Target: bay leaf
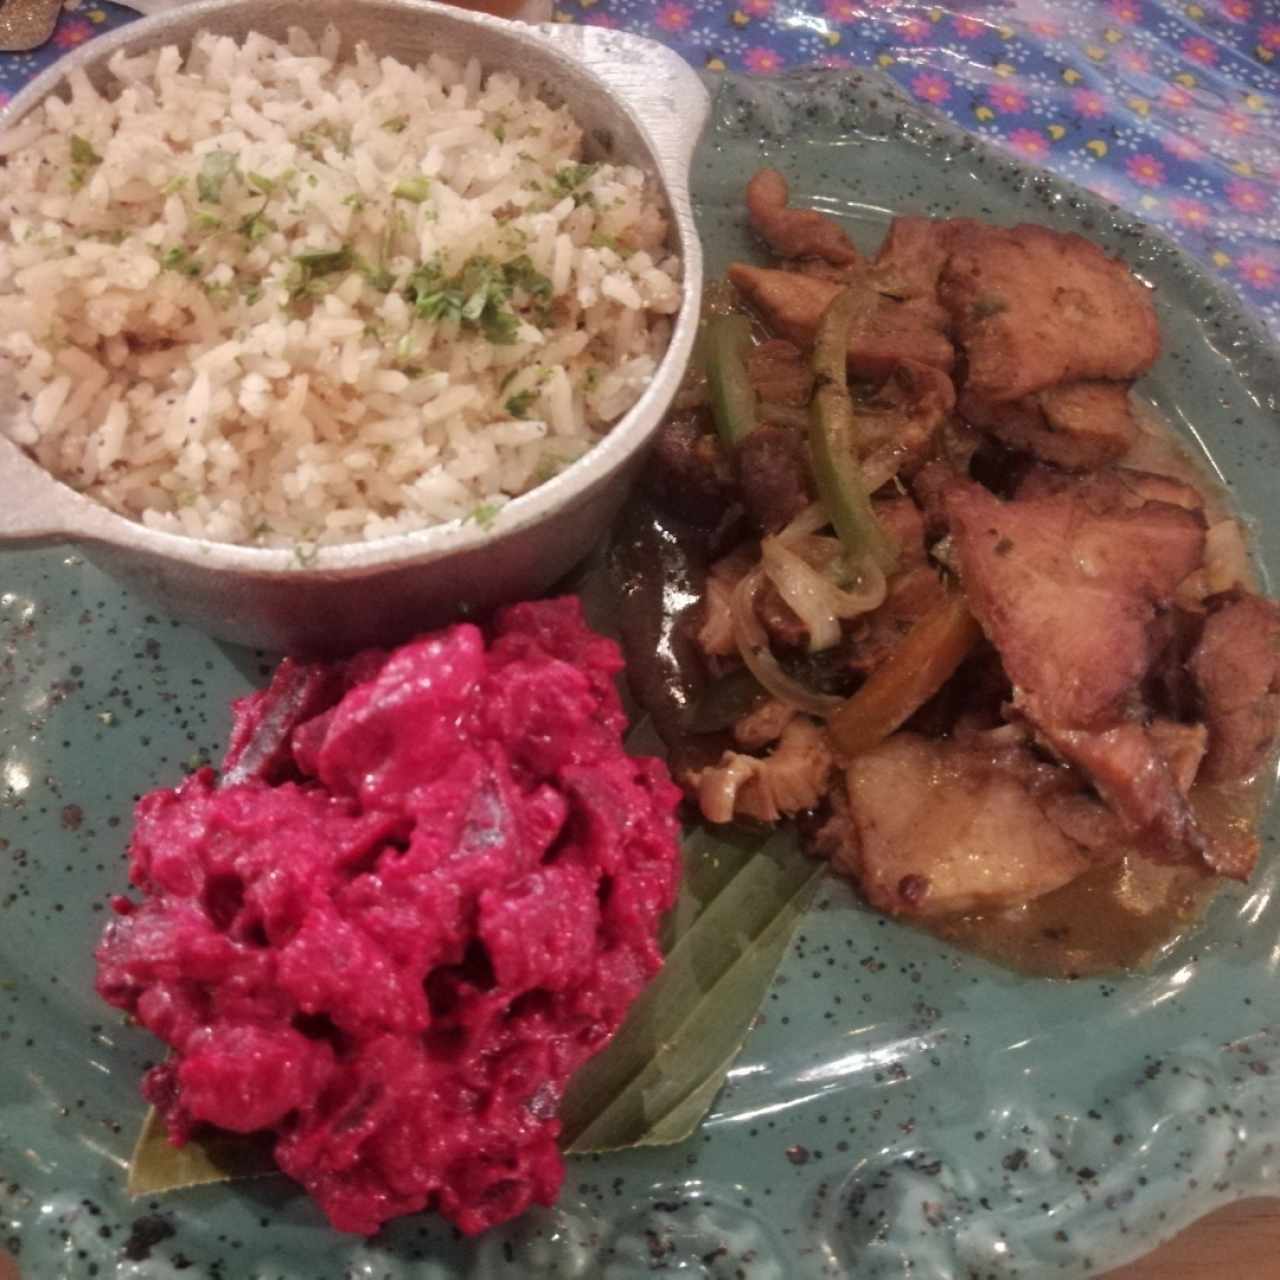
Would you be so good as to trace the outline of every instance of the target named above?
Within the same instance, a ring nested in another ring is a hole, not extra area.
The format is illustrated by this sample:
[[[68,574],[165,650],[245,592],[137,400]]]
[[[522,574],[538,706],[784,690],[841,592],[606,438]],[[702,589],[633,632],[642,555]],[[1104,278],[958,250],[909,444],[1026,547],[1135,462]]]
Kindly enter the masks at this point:
[[[171,1143],[163,1120],[153,1108],[147,1112],[130,1160],[127,1178],[127,1192],[134,1197],[275,1172],[273,1135],[243,1135],[226,1132],[210,1133],[177,1148]]]
[[[684,841],[686,877],[663,970],[636,1000],[611,1044],[576,1073],[561,1104],[562,1144],[570,1155],[681,1142],[694,1131],[711,1105],[749,1031],[795,927],[826,868],[803,854],[794,830],[775,831],[766,837],[696,828]]]

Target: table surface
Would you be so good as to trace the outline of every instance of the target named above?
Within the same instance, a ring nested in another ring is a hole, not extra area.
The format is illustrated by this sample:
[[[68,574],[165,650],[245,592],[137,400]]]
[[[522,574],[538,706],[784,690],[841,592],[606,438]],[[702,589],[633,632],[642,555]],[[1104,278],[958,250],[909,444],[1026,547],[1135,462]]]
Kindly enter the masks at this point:
[[[1251,1199],[1216,1211],[1140,1261],[1107,1274],[1098,1280],[1280,1280],[1280,1201]],[[0,1280],[54,1280],[50,1277],[22,1277],[12,1256],[0,1249]]]
[[[1106,1280],[1280,1280],[1280,1199],[1250,1199],[1227,1207],[1205,1217],[1164,1246],[1137,1262],[1107,1274]]]
[[[697,67],[779,74],[800,65],[879,66],[912,95],[998,145],[1074,179],[1165,229],[1252,305],[1280,335],[1280,0],[955,0],[955,7],[893,0],[558,0],[553,19],[628,29],[671,45]],[[1280,1280],[1280,1200],[1252,1199],[1213,1213],[1143,1260],[1109,1274],[1106,1280]],[[119,5],[68,0],[52,41],[33,53],[0,55],[0,103],[62,53],[131,17]],[[13,1262],[0,1250],[0,1280],[17,1280]]]

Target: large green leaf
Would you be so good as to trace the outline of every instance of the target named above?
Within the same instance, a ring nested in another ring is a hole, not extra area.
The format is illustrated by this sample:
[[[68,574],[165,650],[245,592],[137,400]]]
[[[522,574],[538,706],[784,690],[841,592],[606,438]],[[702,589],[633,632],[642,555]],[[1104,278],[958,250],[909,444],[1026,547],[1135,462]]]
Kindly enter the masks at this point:
[[[679,1142],[693,1132],[712,1102],[748,1032],[793,930],[825,868],[802,855],[793,830],[752,838],[698,828],[686,838],[684,848],[686,875],[663,970],[637,1000],[610,1046],[576,1073],[561,1107],[564,1145],[573,1154]]]

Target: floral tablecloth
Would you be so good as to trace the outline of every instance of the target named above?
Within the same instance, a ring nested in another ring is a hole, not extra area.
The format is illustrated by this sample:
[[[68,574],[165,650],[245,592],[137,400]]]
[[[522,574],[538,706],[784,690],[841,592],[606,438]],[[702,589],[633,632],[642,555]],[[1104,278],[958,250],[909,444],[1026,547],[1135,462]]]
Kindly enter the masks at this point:
[[[917,99],[932,104],[965,127],[1057,172],[1063,173],[1164,228],[1239,291],[1280,332],[1280,0],[1105,0],[968,0],[962,9],[888,0],[558,0],[555,20],[624,28],[675,47],[697,67],[775,74],[800,65],[878,65]],[[69,0],[50,45],[32,54],[0,55],[0,95],[7,95],[63,51],[133,18],[123,7]]]

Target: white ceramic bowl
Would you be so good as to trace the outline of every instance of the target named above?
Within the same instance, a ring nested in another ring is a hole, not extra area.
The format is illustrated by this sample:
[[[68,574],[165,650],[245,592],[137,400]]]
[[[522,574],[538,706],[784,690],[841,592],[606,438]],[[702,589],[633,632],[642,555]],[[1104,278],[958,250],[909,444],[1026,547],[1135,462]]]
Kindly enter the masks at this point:
[[[278,651],[339,652],[374,643],[389,643],[449,617],[543,592],[578,561],[605,532],[680,381],[694,339],[701,296],[702,262],[688,195],[689,162],[709,109],[708,94],[692,70],[674,52],[638,37],[577,25],[528,26],[417,0],[203,0],[146,18],[71,53],[16,96],[0,117],[0,128],[10,127],[45,96],[58,92],[67,71],[75,65],[102,82],[108,56],[119,47],[141,50],[174,43],[185,46],[200,29],[239,36],[253,29],[281,39],[293,25],[318,33],[334,22],[349,46],[357,41],[411,63],[436,50],[450,56],[476,56],[486,69],[511,68],[566,104],[588,131],[590,154],[640,166],[656,177],[672,214],[673,247],[683,259],[683,298],[669,347],[643,397],[596,446],[562,474],[508,503],[487,528],[455,522],[373,541],[322,547],[305,567],[290,549],[249,548],[155,531],[115,513],[56,480],[7,439],[0,436],[0,542],[75,542],[90,559],[171,613],[226,639]]]

